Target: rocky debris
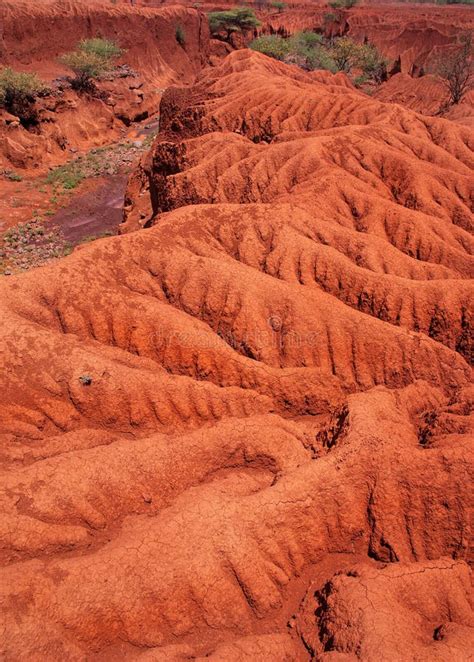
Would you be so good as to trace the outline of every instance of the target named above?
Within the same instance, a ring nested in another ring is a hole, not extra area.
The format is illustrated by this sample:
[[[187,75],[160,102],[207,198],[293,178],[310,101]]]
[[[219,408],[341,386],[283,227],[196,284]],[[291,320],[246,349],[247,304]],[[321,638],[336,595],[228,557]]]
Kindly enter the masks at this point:
[[[71,252],[72,246],[62,238],[60,228],[46,228],[42,221],[35,219],[28,222],[19,224],[2,235],[0,246],[0,274],[7,275],[44,265],[52,260],[63,257]]]

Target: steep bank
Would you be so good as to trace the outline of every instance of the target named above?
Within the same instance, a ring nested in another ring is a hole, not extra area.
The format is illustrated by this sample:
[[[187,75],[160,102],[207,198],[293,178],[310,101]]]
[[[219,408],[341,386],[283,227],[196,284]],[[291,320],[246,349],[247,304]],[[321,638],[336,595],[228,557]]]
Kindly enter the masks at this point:
[[[442,6],[404,3],[358,6],[346,11],[333,10],[327,6],[312,7],[309,3],[294,8],[290,5],[286,11],[260,14],[263,32],[276,32],[289,35],[302,30],[318,30],[326,34],[335,36],[345,34],[359,42],[368,41],[376,46],[381,53],[389,59],[395,71],[417,75],[425,69],[431,58],[443,51],[445,47],[453,43],[462,32],[471,32],[474,28],[474,12],[467,6]]]
[[[90,4],[71,0],[32,5],[19,0],[4,3],[1,8],[2,31],[0,49],[2,63],[20,70],[35,71],[47,82],[68,72],[56,61],[60,55],[71,50],[80,39],[98,36],[114,39],[126,52],[122,59],[136,74],[119,76],[98,84],[104,98],[92,98],[87,95],[78,95],[63,84],[53,85],[52,95],[38,101],[39,124],[28,131],[6,113],[0,114],[0,166],[32,169],[67,160],[73,152],[112,141],[119,136],[121,128],[132,121],[146,117],[157,111],[162,90],[173,81],[191,81],[207,59],[209,36],[206,19],[196,10],[178,6],[154,9],[105,4]],[[179,25],[185,33],[185,41],[182,46],[177,42],[176,31]]]

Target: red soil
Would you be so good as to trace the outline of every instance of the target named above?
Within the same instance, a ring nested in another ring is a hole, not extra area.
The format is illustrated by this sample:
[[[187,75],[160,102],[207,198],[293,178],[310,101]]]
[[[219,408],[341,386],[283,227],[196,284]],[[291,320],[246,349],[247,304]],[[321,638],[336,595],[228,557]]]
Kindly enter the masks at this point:
[[[2,477],[1,557],[4,565],[0,590],[4,619],[1,657],[6,660],[105,660],[328,661],[470,660],[473,614],[469,600],[469,496],[472,462],[471,310],[473,133],[466,127],[371,99],[350,88],[344,77],[305,73],[248,51],[238,51],[200,77],[193,89],[168,91],[162,103],[162,132],[129,185],[125,231],[151,227],[87,245],[58,263],[0,281]]]
[[[415,111],[430,115],[434,115],[438,113],[448,99],[448,92],[446,87],[438,77],[431,75],[426,75],[415,79],[409,75],[400,73],[393,76],[376,90],[374,96],[381,101],[398,103]],[[473,127],[474,123],[474,90],[470,90],[465,96],[460,103],[443,112],[443,117]]]
[[[263,23],[262,30],[290,34],[298,31],[318,29],[334,35],[346,34],[357,41],[367,40],[375,45],[391,62],[399,71],[417,75],[425,69],[433,57],[437,56],[448,46],[456,41],[460,34],[474,30],[474,12],[468,6],[439,6],[428,4],[374,4],[358,6],[348,11],[336,12],[339,18],[338,22],[326,20],[328,14],[336,15],[333,9],[320,4],[298,2],[290,4],[289,9],[281,13],[261,13],[260,17]]]
[[[455,42],[457,37],[464,32],[472,32],[474,28],[474,13],[469,6],[442,6],[419,4],[359,7],[349,12],[348,20],[348,35],[359,41],[367,39],[372,43],[385,55],[393,61],[399,61],[400,72],[415,74],[427,66],[432,58],[442,53],[445,47]]]
[[[71,148],[76,151],[111,142],[119,137],[125,123],[154,114],[157,110],[163,89],[174,81],[190,82],[207,59],[209,36],[207,24],[202,15],[194,9],[176,6],[159,9],[147,9],[108,4],[89,4],[73,0],[38,3],[17,0],[4,2],[0,8],[2,64],[12,66],[19,70],[36,71],[47,83],[57,76],[69,73],[58,62],[58,57],[72,49],[79,40],[98,35],[116,40],[126,52],[123,59],[140,76],[121,78],[100,84],[100,90],[109,94],[106,100],[77,95],[74,91],[56,92],[43,101],[39,100],[39,125],[32,132],[25,129],[8,113],[0,113],[0,166],[31,169],[62,162],[71,157]],[[180,24],[186,35],[184,49],[176,42],[176,28]],[[45,34],[55,35],[53,40],[45,39]]]

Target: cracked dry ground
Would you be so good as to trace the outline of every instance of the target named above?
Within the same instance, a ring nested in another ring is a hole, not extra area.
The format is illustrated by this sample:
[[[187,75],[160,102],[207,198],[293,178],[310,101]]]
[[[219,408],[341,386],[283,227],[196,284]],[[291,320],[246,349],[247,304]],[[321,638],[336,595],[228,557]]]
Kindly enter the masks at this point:
[[[162,132],[129,183],[123,236],[93,242],[58,263],[1,281],[2,431],[1,560],[2,660],[218,660],[424,661],[469,660],[474,647],[469,568],[472,461],[471,313],[473,134],[465,127],[373,100],[348,87],[341,76],[308,74],[248,51],[238,51],[201,76],[192,90],[169,90],[162,103]]]

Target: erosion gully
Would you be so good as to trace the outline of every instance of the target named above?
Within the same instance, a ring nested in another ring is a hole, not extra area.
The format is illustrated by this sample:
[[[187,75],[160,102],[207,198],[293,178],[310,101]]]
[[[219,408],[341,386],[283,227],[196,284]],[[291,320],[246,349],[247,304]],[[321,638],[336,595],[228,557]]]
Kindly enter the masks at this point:
[[[122,217],[124,195],[129,174],[143,153],[147,150],[159,128],[159,114],[129,126],[120,141],[93,149],[52,170],[46,177],[34,180],[4,182],[7,195],[2,196],[0,230],[0,276],[6,276],[33,268],[67,255],[79,244],[117,233]]]

